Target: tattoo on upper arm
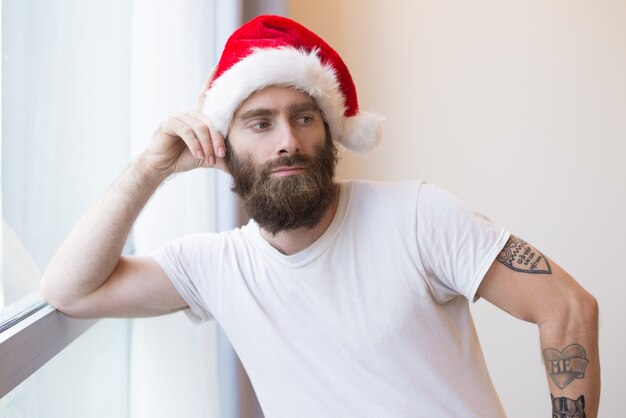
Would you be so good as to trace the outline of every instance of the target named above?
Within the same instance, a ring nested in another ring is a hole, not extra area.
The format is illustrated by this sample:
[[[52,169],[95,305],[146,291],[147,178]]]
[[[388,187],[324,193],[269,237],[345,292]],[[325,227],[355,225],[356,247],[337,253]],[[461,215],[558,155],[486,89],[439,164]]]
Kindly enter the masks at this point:
[[[497,257],[497,261],[503,264],[513,270],[520,272],[532,274],[551,274],[551,267],[546,257],[540,252],[528,243],[513,235],[512,234],[506,244]]]
[[[571,383],[574,379],[583,379],[585,376],[585,372],[588,362],[584,348],[578,344],[570,344],[561,351],[553,348],[548,348],[543,351],[544,362],[547,374],[551,377],[556,386],[562,389]]]
[[[576,400],[564,397],[555,398],[551,393],[552,409],[552,414],[553,418],[587,418],[584,410],[585,404],[585,400],[583,395],[579,396]]]

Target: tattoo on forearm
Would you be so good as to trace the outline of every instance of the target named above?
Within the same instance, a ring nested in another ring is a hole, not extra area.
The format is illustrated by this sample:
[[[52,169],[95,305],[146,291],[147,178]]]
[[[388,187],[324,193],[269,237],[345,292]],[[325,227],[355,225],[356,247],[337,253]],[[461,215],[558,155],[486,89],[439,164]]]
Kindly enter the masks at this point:
[[[583,379],[585,376],[585,372],[588,362],[584,348],[578,344],[572,344],[559,351],[553,348],[548,348],[543,350],[543,354],[546,371],[553,381],[560,389],[564,388],[576,379]]]
[[[583,395],[579,396],[578,399],[574,400],[569,398],[563,397],[555,398],[551,393],[552,409],[552,414],[553,418],[587,418],[584,410],[585,404],[585,400]]]
[[[551,274],[551,267],[546,257],[540,252],[528,243],[513,235],[511,235],[505,246],[498,255],[497,260],[509,268],[516,271],[532,274]]]

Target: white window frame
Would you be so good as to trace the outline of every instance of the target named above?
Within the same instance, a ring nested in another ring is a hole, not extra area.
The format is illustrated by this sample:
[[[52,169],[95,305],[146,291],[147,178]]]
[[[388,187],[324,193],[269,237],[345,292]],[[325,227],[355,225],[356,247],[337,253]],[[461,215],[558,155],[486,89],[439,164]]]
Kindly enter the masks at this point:
[[[5,396],[98,321],[96,320],[76,319],[65,316],[41,299],[38,295],[34,294],[10,306],[20,312],[4,321],[9,327],[0,333],[0,398]]]

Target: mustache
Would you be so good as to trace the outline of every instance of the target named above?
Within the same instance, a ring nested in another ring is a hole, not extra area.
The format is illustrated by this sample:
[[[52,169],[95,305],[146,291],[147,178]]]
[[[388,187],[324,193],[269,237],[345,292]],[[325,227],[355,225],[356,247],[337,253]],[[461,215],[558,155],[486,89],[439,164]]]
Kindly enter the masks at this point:
[[[280,167],[303,166],[310,166],[313,162],[313,157],[298,154],[293,156],[287,156],[279,157],[271,161],[264,163],[261,171],[265,175],[269,175],[271,172]]]

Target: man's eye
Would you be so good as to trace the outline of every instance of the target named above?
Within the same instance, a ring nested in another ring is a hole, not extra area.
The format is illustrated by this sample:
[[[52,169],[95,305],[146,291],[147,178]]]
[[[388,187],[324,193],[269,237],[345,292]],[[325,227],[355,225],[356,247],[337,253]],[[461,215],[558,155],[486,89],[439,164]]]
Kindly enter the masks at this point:
[[[299,124],[304,125],[310,125],[313,121],[313,117],[311,116],[302,116],[297,119],[297,120]]]
[[[252,128],[256,129],[257,130],[264,130],[270,127],[270,123],[266,121],[261,121],[253,124],[252,123]]]

